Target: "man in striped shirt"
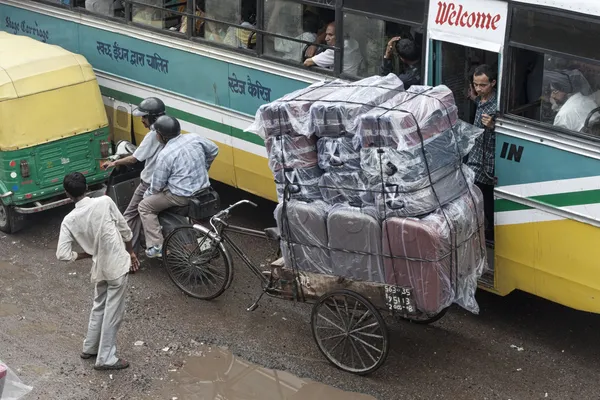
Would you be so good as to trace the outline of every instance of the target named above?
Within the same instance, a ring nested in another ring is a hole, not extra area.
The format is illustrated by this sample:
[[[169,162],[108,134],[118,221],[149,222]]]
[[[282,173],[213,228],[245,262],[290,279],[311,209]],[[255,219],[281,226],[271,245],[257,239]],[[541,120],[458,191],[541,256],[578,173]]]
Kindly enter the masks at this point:
[[[147,247],[146,254],[149,258],[157,258],[162,256],[162,245],[164,240],[158,218],[158,214],[162,211],[175,206],[186,206],[189,202],[189,198],[210,185],[208,171],[212,163],[218,154],[218,147],[212,142],[196,134],[181,135],[180,125],[176,118],[164,115],[158,118],[153,126],[159,139],[165,146],[159,154],[150,184],[138,208],[144,229]]]

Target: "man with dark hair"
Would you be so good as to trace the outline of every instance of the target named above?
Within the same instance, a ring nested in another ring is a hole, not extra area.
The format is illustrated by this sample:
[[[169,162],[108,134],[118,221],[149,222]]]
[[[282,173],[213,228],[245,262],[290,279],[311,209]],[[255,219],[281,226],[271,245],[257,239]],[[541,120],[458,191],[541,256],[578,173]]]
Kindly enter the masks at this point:
[[[477,96],[474,100],[477,105],[474,126],[484,129],[484,133],[477,138],[468,158],[467,164],[475,173],[475,184],[483,191],[485,216],[487,221],[486,228],[486,240],[492,243],[494,239],[494,193],[495,139],[495,115],[497,111],[497,97],[496,92],[497,72],[488,65],[483,64],[474,69],[472,84]]]
[[[404,72],[398,75],[399,79],[403,82],[406,90],[413,85],[419,85],[421,82],[421,67],[419,50],[414,41],[398,36],[391,39],[388,43],[381,67],[380,68],[380,75],[385,76],[393,72],[393,67],[392,56],[394,51],[404,65]]]
[[[132,232],[114,202],[108,197],[90,198],[86,196],[87,184],[85,176],[75,171],[65,176],[63,183],[67,195],[75,204],[75,208],[64,219],[61,226],[56,255],[58,260],[70,262],[86,258],[92,258],[91,281],[96,284],[93,306],[90,316],[86,339],[84,340],[81,358],[86,359],[96,357],[95,370],[114,370],[128,368],[129,362],[116,357],[116,336],[122,320],[125,303],[125,295],[129,271],[135,272],[139,268],[139,263],[131,245]],[[79,254],[71,249],[74,241],[83,249],[84,253]]]

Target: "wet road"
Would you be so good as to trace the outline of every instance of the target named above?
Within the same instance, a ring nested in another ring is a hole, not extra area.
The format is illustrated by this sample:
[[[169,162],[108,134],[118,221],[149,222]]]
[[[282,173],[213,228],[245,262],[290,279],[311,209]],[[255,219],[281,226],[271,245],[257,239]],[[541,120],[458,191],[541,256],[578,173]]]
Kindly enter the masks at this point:
[[[385,365],[370,377],[358,377],[339,371],[325,361],[313,341],[309,322],[310,306],[266,298],[252,314],[245,311],[259,293],[258,282],[237,259],[234,283],[227,292],[210,303],[186,297],[171,282],[159,263],[145,261],[141,272],[131,276],[126,317],[119,334],[119,353],[133,364],[128,370],[109,373],[93,371],[91,362],[78,359],[92,297],[88,260],[69,265],[56,262],[55,250],[60,222],[70,207],[66,207],[37,216],[34,225],[13,236],[0,235],[0,358],[34,389],[27,399],[214,399],[217,392],[226,399],[338,399],[598,399],[600,391],[598,376],[600,317],[575,311],[520,293],[502,298],[483,292],[477,294],[482,313],[477,316],[455,307],[441,320],[430,326],[396,323],[390,326],[391,352]],[[273,225],[272,203],[262,201],[260,210],[240,208],[233,221],[249,227],[260,228]],[[259,263],[274,255],[274,249],[259,239],[242,238],[243,247]],[[223,203],[231,203],[244,194],[235,191],[221,191]],[[366,395],[353,397],[317,383]],[[224,375],[220,382],[213,382],[215,376]],[[267,370],[260,367],[282,370],[286,373]],[[216,373],[222,368],[229,373]]]

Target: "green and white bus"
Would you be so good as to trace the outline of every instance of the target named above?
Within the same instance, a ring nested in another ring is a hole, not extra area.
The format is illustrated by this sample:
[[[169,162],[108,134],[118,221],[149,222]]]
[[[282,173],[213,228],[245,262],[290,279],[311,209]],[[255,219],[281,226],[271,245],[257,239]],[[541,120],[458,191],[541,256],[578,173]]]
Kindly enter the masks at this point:
[[[445,84],[454,91],[461,118],[472,122],[476,105],[468,98],[469,71],[482,62],[498,68],[499,109],[496,129],[495,242],[491,272],[483,278],[480,286],[502,296],[519,289],[576,309],[600,313],[600,215],[600,53],[593,40],[600,36],[600,0],[133,0],[0,0],[0,29],[58,45],[85,56],[95,70],[110,121],[112,138],[139,141],[145,133],[140,121],[131,117],[131,110],[143,98],[152,94],[163,98],[171,114],[181,119],[184,130],[197,132],[217,142],[221,151],[210,172],[213,179],[275,201],[275,185],[267,164],[263,139],[244,131],[260,105],[321,79],[336,77],[352,80],[378,73],[387,42],[394,36],[412,37],[420,47],[423,84]],[[329,69],[303,67],[304,50],[330,21],[335,21],[335,61]],[[358,68],[344,70],[344,56],[349,38],[363,59]]]

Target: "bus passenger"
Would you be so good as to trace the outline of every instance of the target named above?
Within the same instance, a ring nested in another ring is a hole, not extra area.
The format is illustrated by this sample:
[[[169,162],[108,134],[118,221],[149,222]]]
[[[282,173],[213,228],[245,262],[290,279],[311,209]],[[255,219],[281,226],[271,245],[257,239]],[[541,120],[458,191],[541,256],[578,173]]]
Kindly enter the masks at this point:
[[[303,50],[306,46],[306,44],[280,38],[274,38],[274,50],[283,54],[283,59],[301,62],[303,58]],[[317,39],[317,32],[319,28],[319,21],[317,16],[312,13],[307,12],[303,18],[302,24],[303,26],[303,33],[294,38],[308,42],[315,42]],[[277,5],[281,4],[279,1]]]
[[[210,186],[208,171],[212,163],[218,154],[219,149],[213,142],[195,134],[181,135],[179,120],[163,114],[153,125],[159,139],[165,146],[158,157],[150,185],[138,207],[144,230],[147,248],[146,252],[147,258],[157,258],[162,257],[162,245],[164,240],[158,218],[158,214],[162,211],[172,207],[188,205],[190,197]]]
[[[380,75],[385,76],[393,72],[392,54],[395,52],[398,56],[400,60],[404,65],[404,72],[398,75],[399,78],[404,84],[405,89],[407,89],[412,85],[419,85],[421,82],[421,69],[420,54],[415,42],[409,39],[403,39],[399,36],[398,36],[391,39],[388,43],[386,50],[380,69]]]
[[[475,102],[477,106],[475,119],[473,124],[479,128],[485,128],[484,133],[477,138],[468,158],[467,164],[475,173],[475,183],[482,192],[484,199],[484,212],[487,223],[485,232],[486,240],[490,242],[494,241],[494,182],[495,150],[495,115],[497,111],[497,96],[496,92],[497,74],[490,66],[484,64],[475,68],[473,75],[473,86],[477,95]]]
[[[362,55],[360,52],[359,45],[357,41],[351,38],[344,39],[343,70],[345,72],[354,75],[358,75],[358,71],[363,61]],[[326,50],[305,60],[304,65],[310,67],[315,65],[324,68],[333,68],[334,62],[334,57],[335,53],[333,49],[326,49]],[[333,22],[328,24],[325,34],[325,41],[328,46],[335,46],[336,39],[335,36],[335,23]]]
[[[547,77],[550,81],[551,96],[550,98],[553,106],[559,108],[553,124],[559,127],[574,131],[579,132],[584,128],[586,120],[591,111],[598,107],[593,97],[591,95],[591,88],[586,79],[579,70],[552,71],[547,72]]]

